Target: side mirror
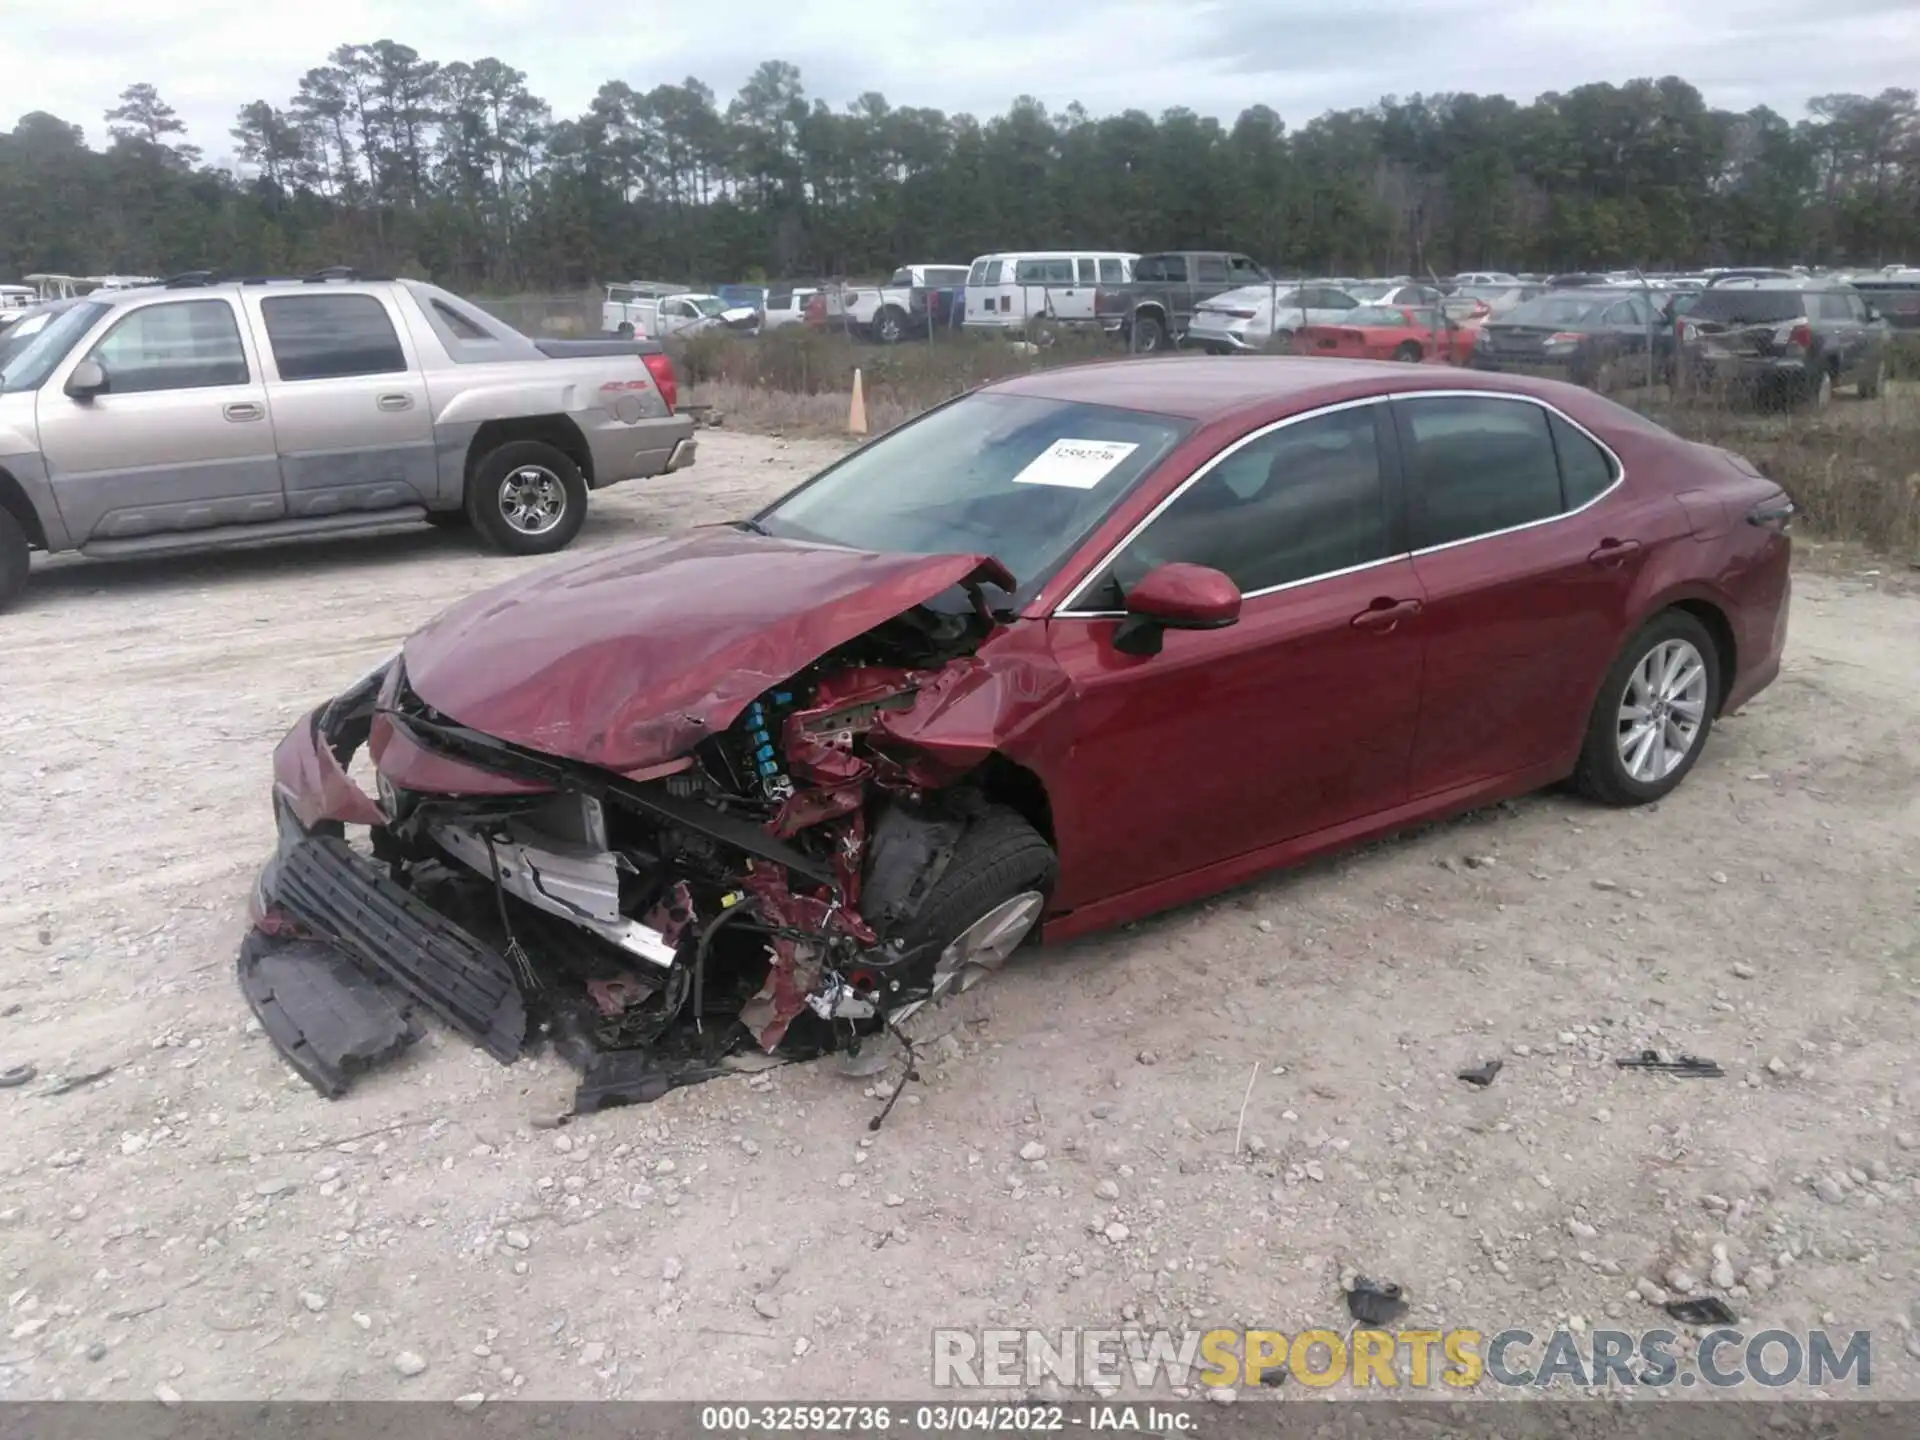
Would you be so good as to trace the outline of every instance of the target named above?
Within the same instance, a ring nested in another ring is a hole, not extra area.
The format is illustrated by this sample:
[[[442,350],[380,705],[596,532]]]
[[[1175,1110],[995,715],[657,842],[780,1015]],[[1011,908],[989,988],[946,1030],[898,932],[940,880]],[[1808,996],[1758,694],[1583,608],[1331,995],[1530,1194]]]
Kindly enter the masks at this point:
[[[79,401],[90,401],[97,395],[106,391],[108,387],[108,377],[102,365],[94,359],[84,359],[74,367],[64,387],[66,394]]]
[[[1243,600],[1239,589],[1227,575],[1209,567],[1185,563],[1170,563],[1153,569],[1127,593],[1127,616],[1118,627],[1114,639],[1115,648],[1126,654],[1148,656],[1160,653],[1165,629],[1209,630],[1229,627],[1238,620]]]

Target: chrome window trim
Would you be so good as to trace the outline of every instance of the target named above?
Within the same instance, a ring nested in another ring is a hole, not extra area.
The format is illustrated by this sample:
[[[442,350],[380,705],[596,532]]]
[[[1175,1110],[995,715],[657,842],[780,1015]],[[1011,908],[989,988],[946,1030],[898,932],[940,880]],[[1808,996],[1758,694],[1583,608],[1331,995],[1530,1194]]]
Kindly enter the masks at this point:
[[[1194,484],[1247,445],[1288,426],[1346,410],[1396,401],[1429,398],[1468,398],[1514,400],[1532,404],[1561,419],[1592,442],[1608,457],[1615,475],[1611,484],[1579,507],[1518,525],[1415,550],[1402,551],[1363,563],[1242,594],[1245,601],[1361,572],[1395,561],[1414,558],[1531,529],[1577,516],[1616,491],[1626,480],[1626,467],[1618,453],[1585,425],[1541,397],[1491,389],[1434,389],[1389,393],[1331,404],[1290,416],[1258,428],[1215,454],[1140,520],[1103,556],[1046,619],[1123,619],[1126,612],[1113,610],[1076,610],[1072,608],[1086,590],[1099,580],[1120,554]]]

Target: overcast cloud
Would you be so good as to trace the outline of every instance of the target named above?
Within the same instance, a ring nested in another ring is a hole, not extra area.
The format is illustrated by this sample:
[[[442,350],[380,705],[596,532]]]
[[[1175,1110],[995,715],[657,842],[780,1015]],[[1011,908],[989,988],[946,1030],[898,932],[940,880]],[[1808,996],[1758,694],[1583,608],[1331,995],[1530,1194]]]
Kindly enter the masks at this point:
[[[94,144],[105,139],[104,113],[128,83],[151,81],[187,122],[190,138],[216,160],[231,152],[228,130],[238,106],[260,97],[284,106],[302,74],[341,42],[394,38],[441,62],[493,55],[527,72],[529,86],[563,117],[581,112],[603,80],[619,78],[639,89],[696,76],[713,87],[722,105],[762,58],[783,58],[800,66],[808,95],[840,106],[871,89],[895,103],[991,116],[1027,92],[1057,110],[1076,100],[1096,114],[1183,106],[1229,119],[1248,104],[1267,103],[1295,126],[1328,109],[1368,104],[1389,93],[1500,92],[1523,100],[1590,81],[1676,74],[1698,85],[1710,104],[1739,110],[1763,103],[1797,117],[1810,95],[1912,86],[1920,75],[1920,5],[1914,0],[1610,0],[1075,0],[1055,7],[1017,0],[872,5],[853,0],[721,0],[703,5],[592,6],[571,0],[341,0],[311,6],[203,0],[191,8],[144,0],[91,0],[75,6],[20,0],[0,24],[0,126],[37,109],[83,125]]]

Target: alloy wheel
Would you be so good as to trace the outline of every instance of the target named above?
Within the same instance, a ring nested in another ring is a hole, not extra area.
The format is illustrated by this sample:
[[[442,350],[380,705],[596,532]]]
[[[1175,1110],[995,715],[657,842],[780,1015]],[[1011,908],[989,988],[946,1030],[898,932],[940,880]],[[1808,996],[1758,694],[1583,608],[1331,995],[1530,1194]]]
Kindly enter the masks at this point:
[[[566,487],[556,474],[543,466],[523,465],[510,472],[502,481],[499,496],[501,513],[511,527],[526,535],[544,535],[559,525],[567,507]]]
[[[1618,750],[1625,772],[1635,781],[1648,785],[1664,779],[1684,763],[1699,741],[1705,721],[1709,682],[1706,661],[1692,643],[1683,639],[1667,639],[1651,648],[1629,675],[1618,711]]]

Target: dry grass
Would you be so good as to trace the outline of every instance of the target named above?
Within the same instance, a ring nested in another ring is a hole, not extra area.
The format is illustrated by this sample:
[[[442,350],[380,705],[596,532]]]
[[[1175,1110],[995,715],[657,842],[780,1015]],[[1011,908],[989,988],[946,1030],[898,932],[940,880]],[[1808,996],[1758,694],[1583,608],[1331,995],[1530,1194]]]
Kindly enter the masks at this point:
[[[731,427],[788,434],[845,435],[854,371],[861,371],[870,431],[879,434],[975,386],[1029,371],[1121,355],[1117,346],[1101,337],[1073,337],[1041,350],[966,334],[884,348],[795,326],[755,340],[726,335],[703,336],[673,349],[691,402],[711,405]],[[1620,396],[1686,438],[1723,446],[1745,455],[1795,497],[1809,533],[1920,564],[1920,378],[1896,380],[1874,401],[1839,395],[1828,408],[1761,411],[1716,397],[1673,397],[1662,387]],[[1920,337],[1900,336],[1890,368],[1898,375],[1920,377]]]

